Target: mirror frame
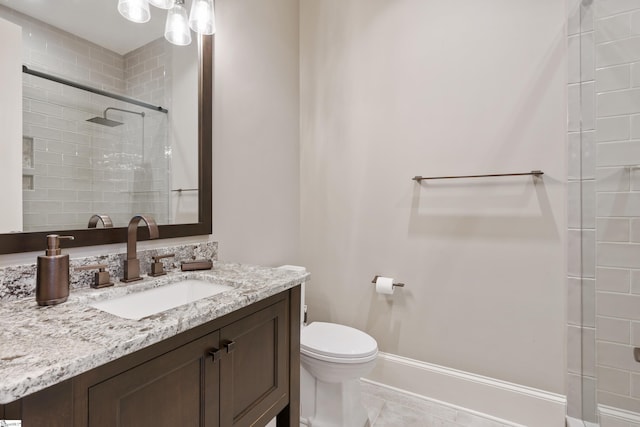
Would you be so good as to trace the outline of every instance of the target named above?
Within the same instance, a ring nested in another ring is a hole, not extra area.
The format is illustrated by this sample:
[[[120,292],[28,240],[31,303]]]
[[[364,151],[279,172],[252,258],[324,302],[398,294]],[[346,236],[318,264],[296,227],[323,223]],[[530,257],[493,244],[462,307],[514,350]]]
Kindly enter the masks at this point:
[[[213,36],[202,35],[199,39],[198,53],[199,61],[198,86],[198,165],[199,211],[197,223],[159,225],[160,239],[204,235],[210,235],[212,231],[212,138]],[[65,242],[64,247],[79,247],[121,243],[127,243],[127,227],[115,227],[71,230],[53,230],[45,232],[29,232],[0,234],[0,254],[5,254],[38,251],[46,250],[46,238],[48,234],[73,235],[76,240]],[[146,227],[138,227],[138,240],[149,240],[148,232]]]

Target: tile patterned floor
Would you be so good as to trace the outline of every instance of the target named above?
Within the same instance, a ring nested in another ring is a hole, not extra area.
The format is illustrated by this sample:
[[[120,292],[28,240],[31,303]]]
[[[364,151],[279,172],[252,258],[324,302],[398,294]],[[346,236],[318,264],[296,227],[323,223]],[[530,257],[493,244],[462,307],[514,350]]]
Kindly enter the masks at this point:
[[[372,427],[513,427],[517,424],[499,422],[490,418],[477,415],[454,407],[436,403],[382,386],[376,384],[362,381],[363,402],[369,413],[369,418]]]

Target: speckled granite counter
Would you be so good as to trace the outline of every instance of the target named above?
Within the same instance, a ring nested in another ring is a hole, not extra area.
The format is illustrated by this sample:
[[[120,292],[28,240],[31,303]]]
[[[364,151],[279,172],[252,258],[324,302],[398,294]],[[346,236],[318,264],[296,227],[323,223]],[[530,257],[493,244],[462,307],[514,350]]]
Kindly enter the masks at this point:
[[[8,403],[136,351],[288,289],[308,280],[308,273],[253,266],[215,262],[213,270],[200,272],[174,273],[158,278],[146,278],[142,281],[101,289],[85,289],[72,291],[67,302],[56,306],[39,307],[33,298],[12,301],[0,302],[0,404]],[[207,280],[232,286],[232,290],[157,314],[150,316],[138,321],[121,318],[88,306],[93,302],[181,280],[186,278]]]

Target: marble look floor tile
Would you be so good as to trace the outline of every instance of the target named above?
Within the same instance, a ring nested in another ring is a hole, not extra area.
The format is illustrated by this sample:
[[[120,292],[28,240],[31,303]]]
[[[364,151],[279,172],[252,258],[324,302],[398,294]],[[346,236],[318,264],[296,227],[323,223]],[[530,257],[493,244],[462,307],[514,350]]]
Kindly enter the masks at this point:
[[[368,410],[371,427],[510,427],[510,425],[502,423],[450,406],[427,400],[382,386],[363,381],[362,386],[363,403]]]
[[[368,417],[371,425],[376,421],[382,409],[385,404],[385,400],[381,397],[374,394],[369,393],[363,390],[362,393],[362,400],[365,407],[368,413]]]

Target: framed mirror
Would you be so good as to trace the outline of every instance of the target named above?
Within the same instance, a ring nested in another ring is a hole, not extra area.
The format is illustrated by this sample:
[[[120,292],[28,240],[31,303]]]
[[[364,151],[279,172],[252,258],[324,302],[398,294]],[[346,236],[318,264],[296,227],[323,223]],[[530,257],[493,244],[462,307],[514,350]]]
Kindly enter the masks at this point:
[[[18,60],[23,67],[22,102],[22,175],[5,181],[3,185],[21,186],[22,200],[4,200],[5,206],[22,206],[22,225],[4,227],[0,216],[0,254],[43,250],[47,234],[68,234],[76,239],[65,246],[87,246],[126,242],[127,220],[136,214],[151,215],[158,222],[161,238],[168,238],[211,234],[212,79],[213,37],[193,34],[192,46],[172,46],[163,37],[165,10],[153,10],[151,22],[156,28],[129,22],[117,14],[116,3],[101,0],[69,1],[67,5],[49,1],[58,12],[44,11],[42,2],[31,0],[5,0],[0,6],[0,20],[20,26],[24,53]],[[139,227],[139,240],[147,239],[146,228]],[[106,29],[107,33],[96,32],[95,28]],[[130,29],[120,29],[121,24]]]

